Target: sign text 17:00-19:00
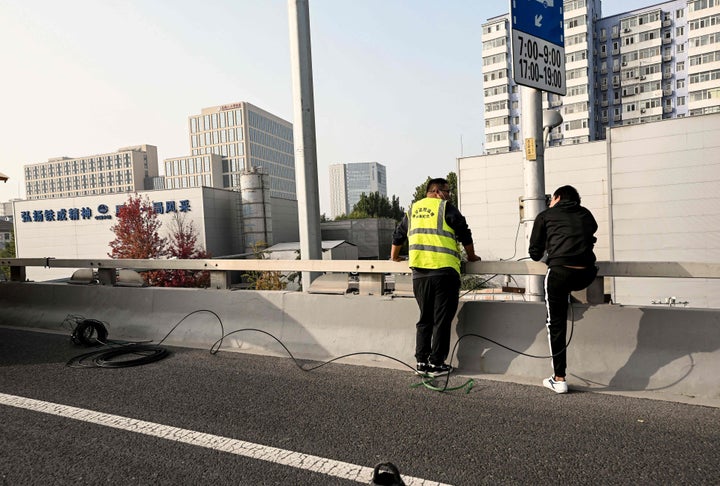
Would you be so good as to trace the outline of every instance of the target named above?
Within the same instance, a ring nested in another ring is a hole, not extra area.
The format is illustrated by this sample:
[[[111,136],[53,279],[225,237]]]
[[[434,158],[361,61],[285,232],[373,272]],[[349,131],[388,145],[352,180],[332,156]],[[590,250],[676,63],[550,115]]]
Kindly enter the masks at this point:
[[[560,92],[565,93],[564,80],[564,49],[533,36],[525,35],[517,30],[514,34],[514,53],[516,58],[514,64],[517,69],[514,80],[520,84],[526,84],[534,87],[552,92]]]

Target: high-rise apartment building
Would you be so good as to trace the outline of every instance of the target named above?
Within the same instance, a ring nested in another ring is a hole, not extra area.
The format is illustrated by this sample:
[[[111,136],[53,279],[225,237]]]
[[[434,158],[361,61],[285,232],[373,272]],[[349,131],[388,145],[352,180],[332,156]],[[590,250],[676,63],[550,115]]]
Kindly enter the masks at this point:
[[[240,102],[226,105],[204,108],[199,115],[191,115],[188,119],[190,156],[177,157],[163,160],[167,188],[195,187],[202,185],[237,190],[241,188],[241,173],[258,168],[269,175],[270,193],[272,197],[295,200],[296,194],[293,136],[292,124],[247,102]]]
[[[720,0],[672,0],[612,16],[601,17],[601,0],[564,0],[564,30],[567,93],[564,97],[544,92],[544,108],[560,110],[564,122],[550,133],[549,145],[564,145],[604,139],[607,127],[633,124],[720,111]],[[512,67],[509,18],[507,14],[490,19],[483,25],[482,34],[485,115],[486,153],[498,153],[519,150],[521,146],[520,115],[522,110],[518,87],[512,79]]]
[[[361,195],[377,192],[382,196],[387,196],[386,167],[378,162],[364,162],[361,163],[334,164],[330,166],[331,217],[334,218],[341,215],[350,213],[355,205],[360,199]]]
[[[47,162],[24,165],[26,192],[26,197],[30,200],[130,192],[144,190],[146,178],[156,177],[158,173],[157,147],[150,144],[121,148],[115,152],[76,158],[64,157],[51,158]]]

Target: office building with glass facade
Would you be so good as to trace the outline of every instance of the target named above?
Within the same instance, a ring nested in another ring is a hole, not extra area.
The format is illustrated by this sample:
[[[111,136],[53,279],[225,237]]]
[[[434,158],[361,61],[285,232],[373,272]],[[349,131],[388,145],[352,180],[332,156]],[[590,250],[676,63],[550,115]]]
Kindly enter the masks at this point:
[[[242,172],[258,169],[269,175],[271,197],[296,200],[296,191],[292,124],[247,102],[240,102],[201,109],[200,115],[191,115],[188,120],[190,156],[176,157],[163,160],[167,188],[182,188],[202,185],[237,190],[241,188],[240,180]]]
[[[345,214],[349,214],[362,195],[377,192],[382,196],[387,196],[386,166],[376,162],[365,162],[361,163],[333,164],[330,168],[331,218]]]

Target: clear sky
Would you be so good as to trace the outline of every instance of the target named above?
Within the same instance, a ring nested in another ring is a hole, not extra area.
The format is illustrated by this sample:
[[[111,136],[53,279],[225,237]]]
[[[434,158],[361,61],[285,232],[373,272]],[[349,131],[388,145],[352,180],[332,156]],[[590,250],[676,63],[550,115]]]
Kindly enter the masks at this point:
[[[291,122],[293,115],[287,0],[63,0],[0,0],[0,171],[12,178],[0,186],[0,202],[25,195],[22,166],[61,156],[77,157],[112,152],[125,145],[156,144],[160,160],[189,154],[187,117],[207,107],[246,100]],[[396,195],[406,207],[416,187],[429,176],[444,176],[455,169],[457,156],[483,152],[483,130],[481,24],[510,10],[508,0],[309,0],[310,12],[321,212],[329,213],[329,164],[376,161],[387,166],[388,196]],[[648,0],[604,0],[603,17],[657,3]]]

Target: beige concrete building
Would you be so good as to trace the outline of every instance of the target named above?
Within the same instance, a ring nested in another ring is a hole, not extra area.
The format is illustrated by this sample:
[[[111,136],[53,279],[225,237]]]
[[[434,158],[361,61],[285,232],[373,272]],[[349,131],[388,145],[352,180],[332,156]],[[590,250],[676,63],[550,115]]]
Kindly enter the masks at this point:
[[[606,261],[719,262],[720,258],[720,151],[720,113],[612,128],[608,130],[606,140],[576,145],[548,148],[545,153],[545,192],[549,194],[561,185],[570,184],[578,189],[584,206],[592,211],[599,225],[595,250],[598,259]],[[485,260],[516,260],[527,257],[527,239],[521,219],[519,200],[523,193],[523,152],[459,158],[458,162],[459,204],[472,230],[477,254]],[[693,307],[720,307],[720,280],[647,278],[641,279],[614,278],[606,284],[614,303],[645,306],[672,297]]]
[[[133,192],[145,190],[146,178],[158,177],[158,168],[157,147],[152,145],[138,145],[119,149],[115,152],[74,158],[65,156],[50,159],[46,162],[24,165],[26,192],[26,198],[31,200]]]
[[[111,228],[117,221],[117,209],[127,202],[129,194],[116,194],[18,201],[14,202],[14,220],[17,256],[21,258],[40,258],[102,259],[109,258],[110,242],[116,238]],[[248,244],[248,239],[254,237],[254,221],[248,217],[248,203],[244,203],[241,192],[207,187],[138,192],[138,195],[149,200],[161,223],[160,236],[165,237],[171,233],[175,216],[193,224],[198,234],[197,243],[215,257],[243,254]],[[265,236],[266,240],[278,242],[298,241],[297,202],[279,198],[270,198],[269,204],[272,210],[264,227],[271,228],[272,234]],[[34,267],[28,269],[28,279],[43,280],[69,277],[73,271],[69,269],[51,269]]]
[[[199,115],[191,115],[188,121],[190,156],[174,157],[163,160],[167,188],[177,188],[196,187],[200,185],[237,190],[241,190],[241,175],[256,168],[269,175],[270,196],[292,200],[296,199],[296,191],[292,124],[247,102],[229,104],[204,108]]]

